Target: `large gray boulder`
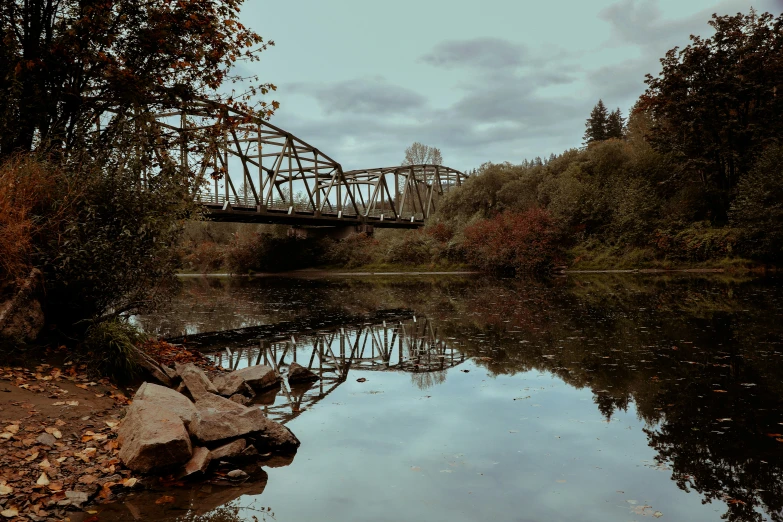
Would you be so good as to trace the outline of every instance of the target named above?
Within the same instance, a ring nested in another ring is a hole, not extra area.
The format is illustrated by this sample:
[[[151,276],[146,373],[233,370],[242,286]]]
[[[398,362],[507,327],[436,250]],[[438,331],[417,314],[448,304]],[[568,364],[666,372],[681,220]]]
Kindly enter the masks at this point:
[[[134,402],[143,401],[149,401],[174,413],[182,420],[186,427],[192,422],[197,411],[195,405],[185,396],[169,388],[151,383],[144,382],[133,397]]]
[[[239,394],[244,394],[252,391],[252,389],[248,389],[248,385],[242,375],[232,371],[231,373],[217,376],[213,379],[215,387],[216,387],[220,395],[227,397]]]
[[[308,369],[293,361],[289,366],[287,379],[290,384],[311,383],[320,380],[320,377]]]
[[[212,460],[216,460],[228,458],[234,458],[242,454],[242,453],[246,448],[246,441],[243,439],[238,439],[232,442],[215,449],[210,452],[210,456]]]
[[[199,397],[206,394],[215,394],[219,393],[217,389],[209,379],[205,373],[199,367],[192,363],[180,364],[176,362],[175,367],[176,372],[182,379],[183,383],[190,393],[194,400],[198,400]]]
[[[237,370],[223,377],[222,382],[236,382],[240,379],[254,390],[260,391],[275,385],[279,382],[280,377],[271,367],[263,365],[257,365]]]
[[[201,447],[194,447],[191,458],[185,465],[184,469],[180,474],[181,477],[188,476],[198,473],[203,473],[208,467],[211,461],[211,453],[207,448]]]
[[[145,473],[187,463],[191,457],[192,453],[191,440],[182,420],[175,412],[148,400],[141,400],[131,404],[118,432],[118,438],[120,445],[119,457],[125,466],[134,471]]]
[[[199,397],[196,402],[197,411],[194,422],[190,426],[190,434],[199,441],[212,447],[222,441],[229,441],[240,437],[252,440],[255,445],[272,450],[292,450],[298,447],[300,443],[293,433],[284,426],[267,418],[259,408],[247,407],[220,396],[207,394]]]

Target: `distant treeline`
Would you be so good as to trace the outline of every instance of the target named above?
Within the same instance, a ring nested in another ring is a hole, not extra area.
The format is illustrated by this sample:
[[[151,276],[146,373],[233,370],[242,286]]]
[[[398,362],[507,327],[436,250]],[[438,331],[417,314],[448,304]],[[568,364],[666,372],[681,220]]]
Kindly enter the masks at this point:
[[[630,111],[627,122],[619,109],[609,112],[601,99],[587,118],[584,147],[528,162],[481,165],[460,189],[449,192],[439,201],[438,212],[423,231],[377,233],[374,237],[357,236],[341,242],[290,239],[277,234],[237,235],[223,246],[195,245],[188,257],[190,269],[225,266],[234,271],[288,269],[314,265],[351,267],[388,265],[451,266],[466,264],[489,271],[510,272],[546,271],[558,263],[589,268],[611,268],[653,266],[779,264],[783,259],[783,19],[751,11],[748,15],[714,16],[709,23],[716,33],[710,38],[693,37],[689,46],[666,53],[659,76],[646,78],[647,89]]]
[[[751,11],[748,15],[712,16],[713,38],[693,37],[690,45],[681,50],[674,48],[665,55],[659,77],[647,76],[647,88],[624,122],[619,110],[609,113],[601,100],[586,121],[585,148],[517,164],[483,164],[460,190],[447,195],[441,206],[437,225],[444,228],[464,247],[466,258],[488,269],[537,269],[560,260],[602,264],[689,263],[741,257],[757,262],[778,263],[783,259],[783,42],[783,17]]]

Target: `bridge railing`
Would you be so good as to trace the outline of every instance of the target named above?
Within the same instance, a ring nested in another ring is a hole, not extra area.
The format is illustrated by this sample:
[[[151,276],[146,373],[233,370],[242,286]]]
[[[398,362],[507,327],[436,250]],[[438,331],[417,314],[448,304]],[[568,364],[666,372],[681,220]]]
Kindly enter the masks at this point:
[[[395,211],[390,208],[368,208],[361,204],[356,205],[359,211],[358,215],[353,205],[346,205],[340,206],[327,203],[323,206],[322,215],[350,217],[364,216],[380,220],[396,220]],[[215,194],[211,192],[199,192],[195,199],[202,204],[223,206],[227,202],[233,207],[256,208],[255,199],[251,196],[231,196],[227,197],[221,193]],[[307,201],[296,201],[292,202],[275,197],[266,207],[267,210],[314,215],[313,206]],[[419,222],[426,218],[422,212],[402,211],[398,216],[401,220]]]

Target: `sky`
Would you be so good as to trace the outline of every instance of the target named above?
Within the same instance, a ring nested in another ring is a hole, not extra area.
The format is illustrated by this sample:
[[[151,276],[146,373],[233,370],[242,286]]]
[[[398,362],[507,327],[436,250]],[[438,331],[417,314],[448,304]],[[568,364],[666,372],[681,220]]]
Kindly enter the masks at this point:
[[[728,14],[748,12],[751,7],[778,15],[783,9],[783,0],[479,0],[310,0],[284,1],[246,0],[241,16],[242,22],[276,44],[261,54],[260,61],[240,65],[240,74],[258,74],[260,81],[273,83],[279,88],[264,99],[282,104],[271,122],[315,146],[342,164],[344,170],[399,165],[404,158],[404,149],[416,140],[441,149],[445,165],[465,171],[489,161],[515,163],[581,146],[585,120],[600,97],[610,109],[620,108],[624,115],[643,91],[645,73],[658,74],[661,58],[671,47],[687,45],[690,33],[709,37],[711,13]]]

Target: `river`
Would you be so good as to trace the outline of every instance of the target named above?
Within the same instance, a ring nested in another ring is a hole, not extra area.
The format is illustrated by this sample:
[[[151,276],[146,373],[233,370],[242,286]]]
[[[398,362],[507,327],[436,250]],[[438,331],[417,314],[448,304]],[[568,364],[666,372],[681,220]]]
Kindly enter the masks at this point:
[[[272,418],[284,422],[302,442],[294,461],[267,463],[259,486],[200,503],[212,490],[200,488],[155,516],[160,520],[275,520],[281,522],[316,520],[538,521],[563,520],[626,522],[630,520],[729,521],[783,520],[783,280],[740,279],[719,275],[578,274],[547,281],[505,280],[476,276],[420,276],[316,278],[184,278],[182,291],[165,311],[136,319],[151,333],[166,337],[266,326],[265,335],[220,341],[204,347],[223,366],[235,368],[262,362],[283,368],[295,359],[323,375],[320,382],[309,388],[284,388],[257,402]],[[112,506],[118,521],[143,512],[142,499]]]

